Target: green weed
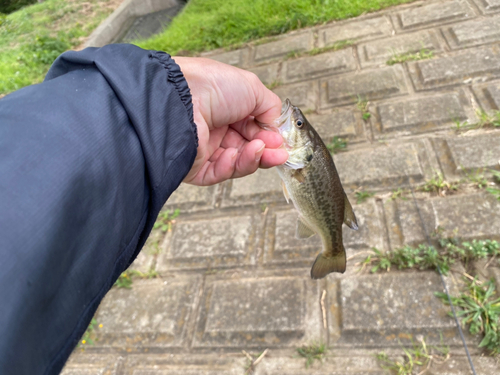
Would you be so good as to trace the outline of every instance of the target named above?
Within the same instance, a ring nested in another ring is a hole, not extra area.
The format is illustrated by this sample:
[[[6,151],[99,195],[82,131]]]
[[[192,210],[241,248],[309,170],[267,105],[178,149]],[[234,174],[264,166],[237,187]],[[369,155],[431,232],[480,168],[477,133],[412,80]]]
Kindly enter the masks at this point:
[[[500,187],[498,186],[492,186],[494,187],[489,187],[485,190],[487,191],[497,198],[499,201],[500,199]],[[500,173],[499,171],[491,170],[492,174],[493,172],[493,176],[494,182],[498,185],[500,185]]]
[[[483,170],[479,169],[475,171],[470,173],[465,172],[466,177],[465,181],[480,189],[484,188],[488,185],[488,181],[484,176]]]
[[[115,287],[120,288],[131,289],[131,286],[133,282],[130,274],[126,271],[122,273],[115,282],[114,285]]]
[[[476,114],[478,118],[478,121],[474,123],[470,123],[467,121],[461,122],[457,120],[455,123],[455,130],[461,131],[484,128],[496,128],[500,127],[500,111],[494,110],[489,113],[481,109],[476,111]]]
[[[93,317],[89,325],[83,335],[80,341],[79,346],[79,347],[83,349],[85,345],[93,345],[94,343],[94,334],[95,326],[98,324],[96,319],[94,318]],[[103,325],[99,325],[100,328]]]
[[[388,370],[399,375],[412,375],[417,368],[418,367],[425,367],[429,368],[432,361],[443,363],[449,358],[449,347],[441,345],[441,347],[429,346],[425,343],[425,340],[421,340],[419,345],[412,341],[412,348],[402,348],[404,352],[404,357],[401,359],[392,360],[385,352],[381,352],[376,355],[376,358],[383,369]]]
[[[407,192],[404,189],[400,188],[396,189],[398,190],[393,191],[390,197],[391,200],[395,200],[399,198],[399,199],[406,200],[408,199],[403,195]]]
[[[403,63],[407,61],[414,61],[428,59],[432,58],[434,56],[433,52],[427,49],[422,49],[418,52],[414,53],[408,53],[396,54],[389,59],[386,63],[388,65],[393,65],[399,63]]]
[[[495,298],[496,292],[494,282],[490,281],[481,283],[475,279],[467,284],[467,290],[458,297],[451,297],[452,304],[458,308],[457,316],[462,318],[462,323],[469,326],[469,332],[474,335],[481,334],[484,336],[478,347],[483,347],[489,351],[492,355],[496,355],[500,353],[500,332],[499,328],[500,318],[500,298]],[[445,293],[435,293],[445,304],[449,304],[448,298]]]
[[[363,202],[367,199],[375,195],[373,194],[375,193],[364,191],[357,191],[359,192],[355,192],[355,195],[357,203],[359,204]]]
[[[364,100],[362,100],[360,96],[358,96],[358,100],[356,106],[360,111],[361,111],[363,120],[366,121],[371,117],[371,114],[368,110],[368,101]]]
[[[459,185],[456,183],[452,183],[445,181],[443,176],[441,173],[437,173],[434,177],[427,181],[424,186],[420,187],[419,190],[427,192],[434,192],[441,196],[445,196],[447,192],[457,190]]]
[[[272,90],[277,87],[281,85],[282,84],[279,80],[275,80],[277,81],[274,81],[270,83],[265,85],[269,90]]]
[[[175,209],[172,214],[170,214],[170,210],[164,211],[159,214],[157,219],[155,223],[154,224],[153,229],[158,229],[158,228],[163,232],[171,231],[172,227],[172,225],[175,221],[175,218],[179,217],[180,211],[179,209]]]
[[[337,137],[333,137],[332,141],[328,144],[326,146],[330,153],[336,154],[337,153],[343,151],[347,148],[347,140]]]
[[[313,363],[315,359],[321,362],[325,354],[327,349],[325,344],[312,344],[307,346],[303,346],[297,349],[297,353],[302,357],[306,359],[306,363],[305,365],[307,369]]]

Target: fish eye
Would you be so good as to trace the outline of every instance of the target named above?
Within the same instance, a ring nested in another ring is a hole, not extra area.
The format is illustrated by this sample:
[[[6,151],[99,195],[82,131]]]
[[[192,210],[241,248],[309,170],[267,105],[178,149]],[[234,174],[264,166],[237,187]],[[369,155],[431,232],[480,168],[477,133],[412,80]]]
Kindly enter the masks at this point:
[[[298,120],[296,123],[297,127],[300,127],[298,128],[302,127],[303,123],[302,120]]]

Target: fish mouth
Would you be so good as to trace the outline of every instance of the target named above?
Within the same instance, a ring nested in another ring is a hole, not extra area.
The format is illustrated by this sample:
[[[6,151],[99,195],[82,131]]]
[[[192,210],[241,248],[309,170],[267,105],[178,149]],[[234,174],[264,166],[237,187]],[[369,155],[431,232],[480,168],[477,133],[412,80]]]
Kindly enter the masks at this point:
[[[274,122],[275,126],[279,128],[289,119],[295,107],[291,104],[290,100],[287,98],[283,104],[282,109],[281,115]]]

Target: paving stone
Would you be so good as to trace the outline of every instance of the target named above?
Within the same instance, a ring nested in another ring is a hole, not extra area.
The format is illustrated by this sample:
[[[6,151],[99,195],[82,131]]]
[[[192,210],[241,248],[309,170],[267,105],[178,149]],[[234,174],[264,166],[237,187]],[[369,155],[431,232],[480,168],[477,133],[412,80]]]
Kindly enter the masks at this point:
[[[374,190],[396,188],[407,182],[408,176],[417,182],[423,181],[424,177],[424,171],[419,158],[419,147],[413,143],[407,143],[407,144],[393,145],[389,147],[381,147],[370,149],[345,152],[336,154],[334,160],[341,180],[344,187],[354,190],[361,186],[363,189]]]
[[[359,121],[352,110],[337,109],[331,113],[323,114],[312,114],[306,115],[308,120],[321,137],[326,144],[336,137],[347,139],[351,142],[356,140],[354,139],[362,136],[363,128]]]
[[[278,78],[279,64],[278,63],[274,64],[271,64],[247,69],[257,75],[258,77],[261,81],[262,82],[267,85],[272,84],[278,82]]]
[[[386,38],[375,41],[372,41],[358,45],[358,53],[360,58],[361,66],[366,67],[376,65],[385,65],[388,60],[395,55],[406,53],[415,53],[424,49],[436,52],[443,51],[438,40],[436,31],[432,30],[426,30],[420,32],[395,36],[391,38]]]
[[[466,196],[458,195],[445,198],[436,198],[429,200],[418,199],[417,204],[423,219],[424,225],[420,219],[417,209],[413,200],[404,201],[398,200],[395,204],[397,208],[388,220],[394,222],[395,226],[389,225],[391,231],[399,235],[399,240],[393,235],[390,240],[394,249],[405,244],[415,245],[426,241],[426,236],[423,225],[430,236],[438,227],[444,228],[444,237],[451,237],[455,235],[453,231],[457,230],[459,237],[467,240],[475,238],[499,238],[500,228],[500,203],[493,196],[486,194],[475,194]]]
[[[309,50],[313,47],[313,37],[312,32],[308,32],[295,35],[284,38],[280,38],[279,40],[264,44],[259,45],[255,47],[254,62],[259,63],[267,62],[281,58],[292,52],[303,52]]]
[[[392,25],[388,18],[384,17],[376,17],[374,18],[367,18],[349,22],[335,23],[331,26],[319,30],[319,36],[318,43],[320,48],[327,47],[339,42],[346,41],[364,40],[383,37],[392,35],[393,31]]]
[[[465,112],[468,105],[466,95],[461,91],[435,95],[408,99],[380,104],[376,107],[378,122],[378,130],[383,133],[399,131],[408,134],[433,131],[441,129],[444,127],[450,128],[452,123],[456,121],[461,121],[469,120],[472,114]]]
[[[452,357],[442,364],[434,362],[430,368],[425,374],[428,375],[467,375],[471,374],[471,369],[468,360],[465,356],[460,357],[454,356],[450,356]],[[499,371],[498,361],[493,358],[482,356],[472,356],[472,360],[477,374],[486,375],[497,375]]]
[[[287,83],[300,80],[316,78],[317,77],[327,75],[332,75],[352,71],[356,69],[356,64],[351,47],[342,50],[325,53],[314,56],[307,56],[302,58],[290,60],[284,62],[282,78],[283,82]]]
[[[426,272],[414,272],[359,275],[346,278],[340,280],[341,299],[342,335],[335,345],[349,345],[357,347],[387,347],[410,343],[418,335],[424,336],[428,344],[440,344],[440,331],[446,343],[450,345],[461,345],[454,321],[448,314],[449,307],[444,305],[433,293],[443,289],[439,276],[436,272],[428,271]]]
[[[318,253],[322,250],[322,243],[318,234],[308,239],[296,239],[295,234],[298,215],[297,210],[291,211],[279,211],[268,221],[264,257],[264,264],[281,264],[305,266],[310,266]],[[372,247],[384,248],[384,244],[383,233],[385,229],[382,219],[374,200],[358,205],[351,197],[351,200],[359,226],[359,231],[354,231],[343,225],[343,244],[347,251],[352,250],[368,249]]]
[[[164,208],[161,210],[169,210],[171,211],[176,208],[180,209],[181,213],[204,209],[208,209],[213,208],[214,202],[214,198],[218,186],[213,186],[205,187],[182,183],[179,187],[170,197],[167,201]]]
[[[457,171],[460,170],[469,170],[479,168],[490,168],[498,166],[498,163],[500,159],[500,132],[493,132],[485,134],[474,136],[447,138],[446,143],[451,154],[453,164]]]
[[[500,17],[496,17],[494,18],[489,18],[476,20],[452,25],[443,29],[443,32],[451,48],[456,49],[472,46],[474,46],[500,41]]]
[[[81,353],[76,350],[70,357],[60,375],[117,375],[117,366],[121,358],[114,355]]]
[[[500,82],[496,82],[483,85],[478,85],[473,87],[474,91],[480,102],[482,107],[487,110],[500,110]]]
[[[219,353],[215,356],[191,354],[187,355],[171,354],[163,354],[153,355],[149,354],[135,355],[128,356],[127,361],[123,375],[222,375],[241,375],[244,370],[246,362],[242,355],[240,358],[234,356],[230,357]]]
[[[248,48],[241,49],[215,54],[206,55],[206,57],[227,64],[240,67],[244,67],[248,65],[247,61],[248,61],[250,53]]]
[[[222,201],[222,207],[226,207],[249,204],[265,204],[273,202],[286,202],[283,193],[281,180],[276,169],[272,168],[273,169],[260,169],[255,173],[246,177],[232,180],[230,190],[225,192]]]
[[[479,5],[483,12],[487,14],[494,13],[500,11],[500,0],[474,0],[475,3]]]
[[[254,374],[257,375],[274,375],[278,374],[297,375],[341,375],[345,374],[354,375],[364,375],[362,374],[380,375],[387,374],[378,365],[374,355],[370,356],[349,356],[341,357],[337,356],[333,357],[330,351],[321,362],[316,361],[308,368],[305,367],[305,358],[275,357],[265,358],[258,365]]]
[[[374,100],[399,95],[403,95],[408,93],[403,74],[403,69],[401,65],[394,65],[394,66],[374,71],[364,71],[338,76],[320,81],[321,108],[323,108],[345,104],[356,103],[360,98],[363,100]]]
[[[447,1],[435,2],[410,8],[397,13],[393,17],[394,24],[401,29],[406,30],[430,26],[439,23],[441,24],[470,18],[476,16],[472,8],[468,2],[464,0],[453,0]]]
[[[230,217],[225,216],[218,218],[212,217],[201,220],[178,222],[172,233],[165,242],[164,248],[158,258],[157,271],[164,272],[180,268],[187,268],[191,269],[224,267],[247,264],[252,264],[256,261],[254,251],[256,232],[256,221],[251,215]]]
[[[423,90],[454,85],[481,82],[500,76],[500,50],[498,46],[476,49],[473,54],[468,51],[463,51],[454,55],[445,57],[408,63],[410,74],[417,90]]]
[[[278,87],[273,90],[280,98],[283,102],[287,98],[296,106],[300,107],[302,111],[313,110],[317,110],[317,99],[319,95],[318,90],[318,81],[309,81],[294,84],[290,84]]]
[[[96,330],[96,336],[95,347],[131,347],[135,348],[162,347],[178,347],[186,344],[186,324],[192,313],[194,299],[197,294],[200,283],[200,276],[191,275],[187,277],[173,277],[166,279],[134,280],[132,289],[123,289],[113,288],[102,301],[95,318],[103,327]]]
[[[149,271],[153,268],[155,259],[160,250],[160,247],[165,237],[166,233],[159,229],[153,229],[148,238],[144,246],[141,250],[134,262],[130,265],[129,270],[136,270],[145,273]]]
[[[208,281],[201,303],[202,308],[197,322],[197,326],[193,342],[193,347],[265,348],[293,346],[294,347],[313,341],[319,341],[321,333],[320,315],[318,302],[319,294],[317,282],[310,280],[307,272],[304,277],[269,277],[233,279]]]

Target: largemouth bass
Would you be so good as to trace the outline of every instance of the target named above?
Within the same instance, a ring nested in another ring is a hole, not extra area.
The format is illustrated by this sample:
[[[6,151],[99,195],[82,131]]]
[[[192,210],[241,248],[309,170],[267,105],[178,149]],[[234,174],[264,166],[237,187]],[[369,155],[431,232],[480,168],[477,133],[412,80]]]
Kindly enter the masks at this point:
[[[355,230],[359,227],[351,205],[345,193],[331,155],[321,138],[305,117],[300,109],[296,107],[287,99],[281,115],[275,122],[279,132],[284,139],[286,148],[289,153],[289,157],[286,163],[277,167],[282,180],[284,194],[287,201],[291,200],[299,213],[296,231],[297,238],[307,238],[317,233],[322,238],[323,250],[317,257],[311,268],[311,279],[320,279],[332,272],[345,272],[346,266],[346,255],[342,240],[342,223]]]

